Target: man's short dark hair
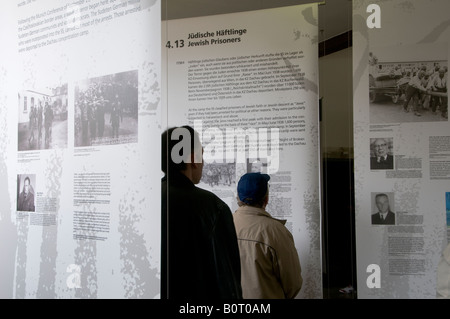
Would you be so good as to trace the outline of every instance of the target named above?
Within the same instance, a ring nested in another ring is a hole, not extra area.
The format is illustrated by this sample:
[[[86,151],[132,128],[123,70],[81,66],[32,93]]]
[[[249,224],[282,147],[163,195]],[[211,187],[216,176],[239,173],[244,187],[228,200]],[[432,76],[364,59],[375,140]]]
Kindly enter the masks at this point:
[[[389,198],[387,194],[383,193],[380,193],[375,196],[375,200],[376,200],[381,197],[384,197]]]
[[[186,169],[186,164],[183,160],[179,163],[175,163],[172,158],[172,150],[176,144],[180,143],[180,140],[173,140],[172,137],[173,132],[180,127],[176,127],[172,127],[163,132],[161,138],[161,157],[161,168],[164,173],[172,172],[177,171],[182,171]],[[194,153],[195,147],[195,137],[196,131],[191,127],[187,125],[181,127],[182,128],[187,129],[190,134],[190,154]]]

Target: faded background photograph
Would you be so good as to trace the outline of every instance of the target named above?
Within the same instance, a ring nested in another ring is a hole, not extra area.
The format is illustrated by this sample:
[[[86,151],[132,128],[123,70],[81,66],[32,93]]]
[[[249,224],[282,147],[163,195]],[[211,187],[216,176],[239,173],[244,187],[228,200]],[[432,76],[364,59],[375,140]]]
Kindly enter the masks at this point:
[[[74,121],[75,147],[81,147],[85,146],[136,143],[138,140],[138,71],[134,70],[85,80],[76,84],[75,89],[75,104]]]
[[[448,50],[448,43],[435,43],[409,46],[399,46],[384,48],[370,48],[369,59],[369,90],[370,112],[370,123],[390,123],[447,121],[448,117],[447,111],[448,107],[447,84],[448,64],[447,56]],[[423,90],[413,96],[408,95],[408,87],[413,79],[420,84]]]
[[[203,169],[203,173],[202,177],[201,182],[209,186],[210,188],[227,186],[231,186],[236,187],[236,163],[205,163]]]
[[[67,148],[68,126],[67,117],[68,93],[68,85],[66,84],[59,86],[36,89],[26,89],[18,93],[18,109],[19,113],[18,120],[18,151],[42,150],[46,149]]]

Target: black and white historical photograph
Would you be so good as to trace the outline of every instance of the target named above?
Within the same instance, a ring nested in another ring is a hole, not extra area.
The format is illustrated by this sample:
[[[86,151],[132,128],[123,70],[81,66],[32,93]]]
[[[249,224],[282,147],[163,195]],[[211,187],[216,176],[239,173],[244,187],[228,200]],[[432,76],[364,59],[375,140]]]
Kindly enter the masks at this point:
[[[68,115],[67,111],[68,99],[68,84],[59,86],[49,87],[38,89],[29,89],[18,92],[18,106],[19,112],[18,121],[18,151],[25,151],[64,148],[67,148],[68,128]]]
[[[394,167],[394,151],[393,138],[391,137],[384,138],[382,137],[377,138],[370,138],[370,170],[392,170]]]
[[[89,79],[78,82],[75,87],[74,120],[75,147],[118,144],[135,143],[138,141],[138,70],[133,70]]]
[[[380,192],[378,193],[371,193],[372,204],[371,223],[373,225],[395,225],[395,220],[396,218],[394,204],[394,192]]]
[[[212,188],[217,187],[227,187],[232,186],[233,190],[236,185],[236,163],[205,163],[203,168],[203,172],[201,182],[207,185]]]
[[[35,197],[36,199],[35,190],[35,185],[36,179],[35,174],[17,174],[17,211],[26,212],[35,212]]]
[[[267,174],[268,172],[268,166],[267,159],[263,159],[259,158],[254,160],[247,159],[247,173],[255,173],[253,172]]]
[[[371,48],[369,55],[369,85],[370,123],[434,122],[448,121],[448,103],[447,82],[448,72],[447,43],[434,43],[425,45],[403,46],[384,48]]]

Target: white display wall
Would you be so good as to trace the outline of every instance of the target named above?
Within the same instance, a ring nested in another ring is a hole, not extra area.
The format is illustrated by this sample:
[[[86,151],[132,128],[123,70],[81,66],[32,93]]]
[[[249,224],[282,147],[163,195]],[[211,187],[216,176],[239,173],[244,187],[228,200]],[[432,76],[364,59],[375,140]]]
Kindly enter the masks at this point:
[[[159,0],[120,1],[116,0],[66,1],[4,1],[0,6],[1,41],[0,64],[0,186],[1,191],[0,212],[0,298],[158,298],[160,288],[160,157],[154,155],[160,148],[160,112],[161,68],[159,44],[161,40],[161,6]]]
[[[164,104],[168,109],[163,114],[167,126],[191,125],[200,133],[204,150],[203,178],[198,186],[213,191],[228,204],[233,212],[237,209],[236,187],[240,177],[246,172],[258,171],[270,174],[270,199],[267,211],[275,217],[288,220],[286,226],[292,232],[299,255],[304,283],[298,298],[322,298],[320,193],[319,189],[318,96],[318,37],[317,4],[313,4],[185,19],[162,21],[163,83],[167,83],[167,88],[163,90]]]
[[[409,104],[405,105],[405,89],[413,76],[422,70],[431,82],[439,75],[438,68],[448,68],[450,31],[448,24],[449,1],[425,0],[403,1],[354,1],[353,32],[354,118],[356,238],[356,251],[358,275],[358,298],[436,298],[436,270],[441,254],[447,243],[446,194],[450,188],[450,174],[448,169],[450,161],[450,127],[445,110],[448,106],[447,93],[433,94],[428,82],[421,83],[426,89],[417,101],[411,100]],[[395,220],[386,224],[377,222],[378,209],[375,198],[380,194],[385,194]],[[370,159],[375,157],[379,148],[383,148],[394,159],[390,165],[379,167]]]

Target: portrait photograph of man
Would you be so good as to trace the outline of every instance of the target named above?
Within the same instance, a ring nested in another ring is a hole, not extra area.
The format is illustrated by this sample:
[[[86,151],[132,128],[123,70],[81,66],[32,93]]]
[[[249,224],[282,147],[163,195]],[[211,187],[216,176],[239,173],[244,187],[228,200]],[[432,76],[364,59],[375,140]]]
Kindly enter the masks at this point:
[[[393,211],[393,205],[394,197],[393,193],[372,193],[372,200],[374,211],[371,216],[371,221],[372,225],[395,225],[395,214]]]
[[[18,184],[17,185],[18,192],[17,201],[17,211],[22,211],[35,212],[35,193],[34,189],[33,184],[35,184],[35,175],[31,174],[27,175],[18,175],[17,180]]]
[[[394,168],[394,158],[392,153],[393,145],[393,138],[371,138],[370,141],[371,150],[370,161],[370,170],[389,170]]]

